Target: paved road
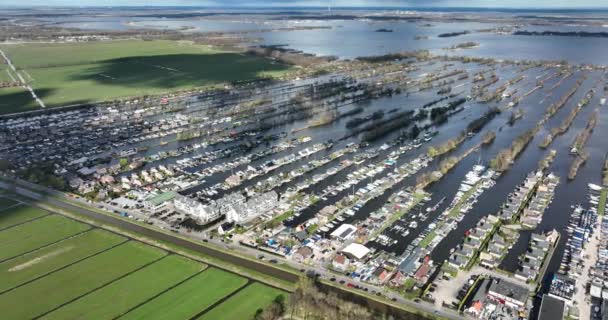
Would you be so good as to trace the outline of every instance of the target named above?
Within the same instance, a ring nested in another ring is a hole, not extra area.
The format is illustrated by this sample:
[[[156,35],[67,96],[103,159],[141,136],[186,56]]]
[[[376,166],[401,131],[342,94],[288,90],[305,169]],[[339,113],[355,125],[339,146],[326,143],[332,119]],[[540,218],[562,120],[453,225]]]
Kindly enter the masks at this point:
[[[22,76],[17,70],[16,68],[6,54],[0,49],[0,53],[9,66],[20,80],[24,88],[28,90],[31,94],[32,96],[43,109],[46,107],[42,100],[38,97],[33,89],[30,85],[26,84],[26,82]]]

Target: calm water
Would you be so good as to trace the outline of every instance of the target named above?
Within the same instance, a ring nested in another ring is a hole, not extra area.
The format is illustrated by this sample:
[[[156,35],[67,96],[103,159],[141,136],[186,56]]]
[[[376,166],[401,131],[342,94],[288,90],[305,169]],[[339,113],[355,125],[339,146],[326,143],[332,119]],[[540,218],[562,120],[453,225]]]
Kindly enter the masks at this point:
[[[266,19],[237,16],[226,16],[211,18],[149,18],[122,16],[72,16],[74,17],[48,18],[41,20],[47,24],[74,28],[112,30],[125,30],[138,28],[171,29],[189,28],[189,32],[254,31],[253,36],[263,39],[262,44],[271,45],[286,45],[290,48],[319,55],[330,55],[347,59],[362,56],[379,55],[394,52],[426,49],[438,54],[462,55],[503,59],[560,60],[564,59],[574,63],[587,63],[608,65],[608,56],[603,53],[608,51],[608,38],[547,37],[519,36],[479,32],[479,30],[500,27],[511,27],[507,24],[459,22],[414,22],[396,21],[384,22],[360,20],[288,20],[273,16]],[[600,24],[593,26],[565,25],[561,26],[543,25],[523,25],[519,30],[544,31],[571,31],[608,32],[608,28]],[[300,26],[322,26],[330,29],[263,32],[264,30]],[[445,48],[467,41],[479,42],[479,47],[465,50],[444,50]],[[447,38],[437,38],[438,34],[470,30],[470,34]],[[381,28],[394,30],[392,32],[374,32]],[[415,40],[418,35],[427,39]]]

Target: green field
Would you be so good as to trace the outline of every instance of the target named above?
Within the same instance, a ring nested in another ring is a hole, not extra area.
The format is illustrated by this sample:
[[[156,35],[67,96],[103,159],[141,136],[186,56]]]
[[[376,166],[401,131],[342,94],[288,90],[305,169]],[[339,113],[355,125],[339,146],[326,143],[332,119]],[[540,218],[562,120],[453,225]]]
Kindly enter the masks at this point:
[[[37,93],[49,107],[107,100],[120,97],[126,97],[165,93],[170,91],[218,85],[227,81],[253,79],[264,76],[279,76],[290,70],[288,66],[276,63],[268,59],[249,56],[238,53],[217,50],[204,45],[162,40],[152,41],[129,40],[61,44],[13,44],[0,46],[10,58],[24,78],[28,80]],[[22,101],[25,97],[17,91],[0,90],[0,112],[6,113],[31,108],[33,104]]]
[[[106,319],[111,320],[182,281],[193,275],[202,269],[201,264],[173,254],[163,259],[87,295],[49,314],[41,319]]]
[[[163,257],[166,253],[155,248],[136,242],[130,241],[111,250],[107,251],[10,291],[0,296],[0,307],[3,319],[30,319],[44,314],[66,303],[115,280],[120,277],[132,272],[153,261]],[[110,304],[115,301],[103,301]]]
[[[201,319],[251,319],[257,310],[265,307],[283,291],[256,282],[246,287],[249,280],[241,276],[214,268],[206,269],[202,263],[148,245],[59,215],[25,205],[20,205],[0,212],[0,214],[10,212],[11,221],[24,221],[23,223],[0,231],[0,262],[0,288],[0,308],[3,319],[147,319],[190,319],[202,314]],[[0,210],[16,203],[0,198]],[[26,221],[34,217],[40,217],[32,221]]]
[[[11,68],[6,64],[0,64],[0,82],[12,82],[13,80],[13,78],[9,74],[10,71],[11,73],[13,72],[8,70]],[[4,62],[4,60],[0,58],[1,61]]]
[[[238,276],[213,268],[211,268],[202,273],[185,282],[121,317],[122,320],[154,320],[177,319],[190,319],[213,304],[246,284],[247,280]]]
[[[253,283],[237,293],[229,299],[208,312],[207,312],[197,319],[208,320],[228,319],[235,320],[249,320],[253,318],[257,310],[265,307],[271,303],[279,295],[283,293],[282,291],[259,283]]]
[[[20,205],[0,211],[0,230],[34,219],[48,214],[48,212],[44,210],[38,208],[25,205]]]
[[[39,219],[7,229],[0,231],[0,261],[18,256],[19,255],[74,235],[91,228],[88,225],[76,222],[63,216],[55,215],[51,215]]]
[[[100,229],[96,229],[91,231],[65,240],[32,252],[4,262],[0,264],[0,293],[52,272],[66,266],[91,256],[120,243],[126,240],[125,238]]]

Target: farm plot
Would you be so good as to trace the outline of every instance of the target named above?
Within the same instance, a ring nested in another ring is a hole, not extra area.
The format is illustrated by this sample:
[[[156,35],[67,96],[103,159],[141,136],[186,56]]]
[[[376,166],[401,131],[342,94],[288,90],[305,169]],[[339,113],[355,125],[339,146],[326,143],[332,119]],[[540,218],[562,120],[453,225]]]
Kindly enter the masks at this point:
[[[87,43],[37,44],[13,44],[0,46],[24,75],[37,94],[50,107],[90,102],[97,102],[117,98],[166,93],[171,91],[214,86],[231,81],[247,80],[265,77],[281,76],[291,69],[287,66],[264,58],[254,57],[238,53],[219,50],[208,46],[182,42],[160,40],[156,41],[128,40],[130,41],[104,41]],[[18,92],[8,92],[0,91],[0,101],[4,101],[9,105],[0,109],[0,113],[20,111],[23,106],[27,109],[32,107],[31,102],[23,101],[28,99]]]
[[[59,215],[51,215],[39,219],[7,229],[0,231],[0,261],[14,257],[66,238],[90,229],[89,225],[80,223]]]
[[[37,280],[0,295],[0,310],[2,310],[2,319],[29,319],[41,316],[54,310],[72,301],[144,266],[165,256],[166,252],[134,241],[130,241],[117,247],[53,273]],[[114,300],[99,302],[100,303],[114,303]]]
[[[120,320],[131,320],[140,319],[153,320],[176,319],[190,319],[213,304],[237,290],[247,283],[246,279],[230,273],[213,268],[209,269],[164,293],[154,299],[124,315]]]
[[[0,263],[0,293],[50,273],[66,266],[84,259],[127,240],[122,237],[100,229],[93,230],[67,239],[54,244],[7,261]]]
[[[113,319],[169,288],[192,276],[202,268],[200,264],[180,256],[170,255],[127,276],[93,292],[73,302],[62,307],[42,318],[43,319]]]
[[[29,221],[33,219],[41,217],[45,215],[50,214],[46,211],[38,208],[25,205],[19,205],[14,207],[13,207],[0,211],[0,230],[22,223]]]
[[[204,314],[197,319],[202,320],[214,320],[221,319],[244,320],[252,319],[258,309],[263,308],[270,304],[278,295],[283,294],[283,292],[277,289],[258,283],[253,283],[240,291],[229,299]]]

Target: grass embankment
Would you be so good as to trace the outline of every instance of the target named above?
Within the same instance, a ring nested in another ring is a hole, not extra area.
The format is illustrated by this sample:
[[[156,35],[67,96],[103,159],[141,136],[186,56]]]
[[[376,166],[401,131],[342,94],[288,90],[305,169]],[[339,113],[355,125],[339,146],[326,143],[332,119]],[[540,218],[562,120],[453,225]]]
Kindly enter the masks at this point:
[[[170,255],[162,259],[108,285],[82,297],[77,300],[58,309],[42,318],[52,320],[88,318],[89,319],[113,319],[147,300],[192,276],[203,268],[200,264],[176,255]]]
[[[2,292],[38,278],[71,264],[87,258],[122,242],[127,240],[126,239],[106,231],[97,229],[68,239],[4,262],[0,264],[0,292]]]
[[[29,221],[33,219],[41,217],[45,215],[50,214],[46,211],[38,208],[22,205],[17,206],[13,207],[0,211],[0,230],[22,223]]]
[[[60,270],[40,279],[19,287],[4,294],[0,300],[0,308],[5,319],[29,319],[37,317],[49,312],[68,302],[111,282],[152,262],[166,255],[164,251],[136,242],[131,241],[115,248]],[[97,303],[110,304],[115,303],[115,301],[105,300]]]
[[[573,180],[576,176],[580,167],[585,163],[589,156],[588,152],[584,150],[584,148],[594,129],[597,123],[598,119],[598,111],[597,108],[591,116],[585,128],[577,135],[573,144],[573,150],[576,150],[576,157],[573,161],[570,168],[568,178],[569,180]]]
[[[204,320],[231,319],[252,319],[258,309],[263,308],[271,303],[279,295],[284,293],[277,289],[266,286],[259,283],[253,283],[240,291],[230,298],[213,309],[207,312],[197,319]]]
[[[0,261],[20,255],[30,251],[77,234],[91,228],[88,225],[79,223],[65,217],[57,215],[51,215],[46,217],[1,231],[0,232]]]
[[[598,215],[603,216],[605,212],[607,197],[608,199],[608,189],[603,189],[600,194],[600,199],[598,205]]]
[[[593,97],[593,91],[589,91],[585,97],[572,109],[568,116],[564,119],[559,127],[552,128],[549,134],[545,138],[539,146],[542,148],[547,148],[553,141],[557,136],[562,135],[567,132],[570,127],[578,114],[584,106],[588,105],[590,101]]]
[[[171,91],[213,87],[226,82],[247,80],[265,77],[277,77],[283,75],[290,70],[288,66],[274,62],[269,59],[251,56],[240,53],[224,51],[209,46],[183,42],[160,40],[151,41],[130,40],[126,41],[105,41],[82,43],[61,43],[13,44],[0,46],[21,72],[29,74],[32,78],[24,76],[37,93],[49,107],[91,102],[104,101],[116,98],[160,94]],[[31,109],[33,100],[22,95],[23,88],[0,89],[0,99],[3,103],[0,113],[7,113]]]
[[[183,319],[190,319],[213,304],[237,290],[247,283],[247,279],[214,268],[210,268],[141,306],[119,318],[123,320],[148,319],[146,320]]]

